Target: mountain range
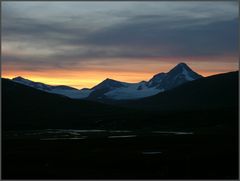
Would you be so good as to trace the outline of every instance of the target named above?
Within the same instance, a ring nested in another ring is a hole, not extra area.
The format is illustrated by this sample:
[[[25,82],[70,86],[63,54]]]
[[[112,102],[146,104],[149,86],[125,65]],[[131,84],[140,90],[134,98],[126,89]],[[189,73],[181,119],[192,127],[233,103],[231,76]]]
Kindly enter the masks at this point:
[[[229,72],[227,73],[219,74],[206,77],[185,83],[170,90],[163,92],[157,94],[152,96],[136,100],[129,100],[120,102],[118,103],[128,107],[132,107],[137,108],[153,110],[153,109],[158,110],[187,110],[211,109],[215,109],[223,107],[237,107],[238,103],[238,72]]]
[[[74,99],[78,99],[99,100],[97,101],[106,100],[129,100],[142,98],[152,96],[157,94],[174,88],[187,82],[202,78],[202,76],[192,70],[187,64],[183,63],[179,63],[173,68],[169,72],[165,73],[163,72],[155,75],[148,81],[143,81],[136,83],[128,83],[115,80],[107,78],[103,81],[90,89],[86,88],[81,89],[81,90],[67,86],[53,86],[38,82],[36,82],[20,77],[16,77],[12,79],[15,82],[23,84],[46,92],[63,95]]]
[[[126,100],[116,101],[106,104],[94,101],[86,100],[72,99],[63,95],[54,94],[21,84],[11,80],[2,78],[2,87],[3,111],[3,125],[4,129],[31,129],[50,128],[93,129],[97,128],[124,129],[134,129],[150,127],[153,128],[169,125],[172,129],[175,126],[184,128],[195,125],[197,128],[201,125],[207,125],[211,123],[218,124],[222,121],[227,123],[238,118],[238,72],[231,72],[202,78],[185,83],[170,90],[158,93],[156,95],[136,100]]]

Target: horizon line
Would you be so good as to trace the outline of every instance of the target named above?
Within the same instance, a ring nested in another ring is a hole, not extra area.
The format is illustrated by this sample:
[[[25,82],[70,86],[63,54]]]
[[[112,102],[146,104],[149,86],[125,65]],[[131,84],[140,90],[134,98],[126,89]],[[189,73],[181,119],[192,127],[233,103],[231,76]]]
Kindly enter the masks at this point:
[[[124,83],[135,84],[139,83],[144,81],[147,82],[146,80],[142,80],[137,82],[125,82],[117,80],[110,78],[108,78],[108,77],[104,79],[98,83],[96,84],[92,87],[91,88],[87,87],[80,88],[74,87],[74,85],[58,84],[51,84],[44,82],[40,81],[36,81],[30,78],[29,78],[22,76],[15,76],[11,78],[9,77],[1,76],[1,80],[2,78],[7,79],[14,81],[13,80],[14,78],[18,78],[18,77],[34,82],[38,83],[42,83],[50,86],[66,86],[74,88],[79,90],[84,89],[90,89],[99,84],[105,80],[109,79],[120,82]],[[213,76],[222,74],[234,72],[238,72],[239,70],[239,69],[237,70],[230,71],[224,72],[220,72],[215,74],[207,75],[209,76],[204,76],[198,73],[200,75],[204,78]],[[166,73],[164,72],[159,72],[162,73]],[[154,76],[153,74],[152,78]],[[148,80],[149,81],[151,78]]]

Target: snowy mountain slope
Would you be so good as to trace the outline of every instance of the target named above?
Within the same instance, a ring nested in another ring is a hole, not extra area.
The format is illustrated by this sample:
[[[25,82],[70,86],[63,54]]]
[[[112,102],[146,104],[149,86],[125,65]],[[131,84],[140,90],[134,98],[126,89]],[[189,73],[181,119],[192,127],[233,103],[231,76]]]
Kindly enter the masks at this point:
[[[105,95],[105,94],[114,90],[117,90],[123,88],[127,88],[129,85],[129,83],[122,82],[107,78],[108,79],[106,79],[97,85],[90,89],[92,90],[92,91],[87,98],[93,100],[97,99],[98,100],[102,99],[107,98]]]
[[[108,78],[103,81],[97,85],[90,89],[85,88],[80,90],[67,86],[53,86],[41,83],[28,80],[21,77],[17,77],[12,79],[13,81],[48,92],[53,93],[64,95],[71,98],[78,99],[100,100],[109,99],[116,100],[120,100],[137,99],[146,97],[151,96],[164,91],[169,90],[180,85],[189,81],[192,81],[202,77],[202,76],[193,71],[193,70],[184,63],[180,63],[177,65],[167,73],[160,73],[155,75],[148,81],[142,81],[138,83],[130,83],[122,82]]]
[[[161,73],[154,75],[147,83],[148,87],[154,87],[158,85],[159,85],[166,75],[166,73]]]
[[[93,99],[91,100],[98,99],[96,100],[109,99],[121,100],[126,99],[136,99],[141,98],[159,93],[161,90],[154,88],[156,87],[149,88],[146,81],[142,81],[138,83],[130,83],[120,82],[115,80],[109,79],[107,79],[102,82],[96,86],[92,88],[93,91],[89,94],[88,99]]]
[[[64,95],[71,98],[78,99],[84,98],[88,96],[90,94],[91,90],[87,89],[79,90],[75,88],[67,86],[62,85],[58,86],[53,86],[38,82],[36,82],[20,77],[16,77],[12,79],[15,82],[19,83],[35,88],[46,92],[53,93],[57,94]]]
[[[105,80],[96,86],[92,88],[93,91],[89,94],[88,99],[96,100],[111,99],[118,100],[137,99],[154,95],[161,92],[171,89],[189,81],[192,81],[202,77],[202,76],[198,74],[193,71],[184,63],[180,63],[177,65],[167,73],[160,73],[155,75],[148,81],[142,81],[138,83],[125,83],[110,79]]]
[[[159,90],[160,89],[168,90],[178,86],[189,81],[192,81],[202,77],[202,76],[196,73],[190,69],[187,65],[188,64],[182,63],[180,63],[177,65],[167,73],[163,76],[162,77],[161,82],[156,86]]]
[[[92,88],[93,90],[108,89],[110,90],[116,88],[127,87],[128,85],[128,83],[122,82],[107,78],[108,79],[106,79]]]
[[[35,82],[24,78],[19,76],[20,77],[16,77],[12,79],[14,82],[17,82],[31,87],[45,91],[51,91],[52,88],[49,85],[38,82]]]
[[[164,91],[165,90],[161,90],[154,88],[156,87],[149,88],[146,86],[141,86],[140,82],[135,84],[131,84],[127,87],[123,88],[115,89],[104,94],[108,99],[123,100],[133,99],[137,99],[154,95],[160,92]],[[138,89],[141,87],[143,87],[144,88]]]

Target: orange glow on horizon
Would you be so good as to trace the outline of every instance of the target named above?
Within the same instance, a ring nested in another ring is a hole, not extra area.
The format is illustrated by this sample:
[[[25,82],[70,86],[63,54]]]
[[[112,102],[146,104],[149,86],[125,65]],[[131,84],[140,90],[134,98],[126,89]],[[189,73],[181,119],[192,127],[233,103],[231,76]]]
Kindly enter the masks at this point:
[[[114,72],[108,73],[110,72],[81,72],[83,73],[79,74],[76,72],[69,72],[69,74],[65,73],[57,72],[59,73],[52,73],[54,77],[48,76],[51,74],[47,72],[43,73],[35,73],[37,74],[26,72],[20,72],[14,73],[10,72],[8,73],[4,73],[3,72],[2,77],[11,79],[15,77],[20,76],[33,81],[40,82],[52,85],[66,85],[80,89],[83,88],[91,88],[96,85],[98,84],[107,78],[109,78],[120,81],[127,82],[131,82],[133,83],[141,81],[150,79],[153,75],[150,73],[136,73]]]
[[[90,64],[88,68],[83,69],[80,67],[74,67],[71,69],[57,69],[33,70],[26,70],[22,67],[15,65],[2,64],[2,77],[9,78],[13,78],[19,76],[29,79],[33,81],[40,82],[52,85],[65,85],[77,88],[79,89],[84,88],[91,88],[101,82],[107,78],[125,82],[134,83],[139,82],[144,80],[147,81],[152,78],[156,74],[162,72],[167,72],[173,68],[179,62],[179,58],[174,57],[174,58],[165,59],[165,60],[157,58],[153,59],[148,59],[144,58],[136,61],[127,61],[127,64],[120,61],[113,61],[106,65],[105,64],[101,65],[101,62],[93,66]],[[238,70],[238,61],[236,57],[211,57],[212,62],[208,61],[210,58],[204,57],[199,58],[195,57],[189,57],[188,60],[195,60],[193,61],[182,61],[187,63],[192,70],[206,77],[206,76]],[[217,61],[221,59],[227,59],[232,61],[227,62],[221,61]]]
[[[51,74],[47,72],[39,74],[34,74],[27,72],[20,72],[14,73],[8,72],[10,73],[4,73],[3,72],[2,77],[11,79],[15,77],[20,76],[33,81],[40,82],[47,84],[54,85],[66,85],[80,89],[83,88],[90,88],[98,84],[107,78],[110,78],[116,80],[125,82],[134,83],[139,82],[143,80],[148,81],[155,74],[161,72],[151,73],[127,73],[121,72],[113,73],[103,72],[99,73],[93,72],[89,72],[78,74],[73,74],[73,72],[69,72],[69,75],[58,73],[57,75],[53,72],[54,77],[52,76],[48,76]],[[204,77],[221,73],[225,73],[223,72],[222,72],[200,71],[196,71]]]

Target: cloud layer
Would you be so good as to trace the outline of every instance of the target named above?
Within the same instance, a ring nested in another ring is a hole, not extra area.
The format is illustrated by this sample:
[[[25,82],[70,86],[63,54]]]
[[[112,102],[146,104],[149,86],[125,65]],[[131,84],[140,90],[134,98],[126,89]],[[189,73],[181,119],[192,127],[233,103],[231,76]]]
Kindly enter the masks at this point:
[[[131,59],[134,63],[138,60],[141,62],[149,60],[154,61],[158,63],[185,58],[193,57],[193,62],[200,60],[199,57],[210,57],[209,60],[218,63],[226,63],[226,61],[236,63],[237,59],[231,58],[227,60],[221,59],[211,59],[211,57],[238,57],[238,3],[236,2],[2,2],[2,55],[3,67],[19,69],[33,71],[56,69],[71,69],[86,70],[92,67],[101,69],[105,65],[117,65],[122,64],[122,70]]]

